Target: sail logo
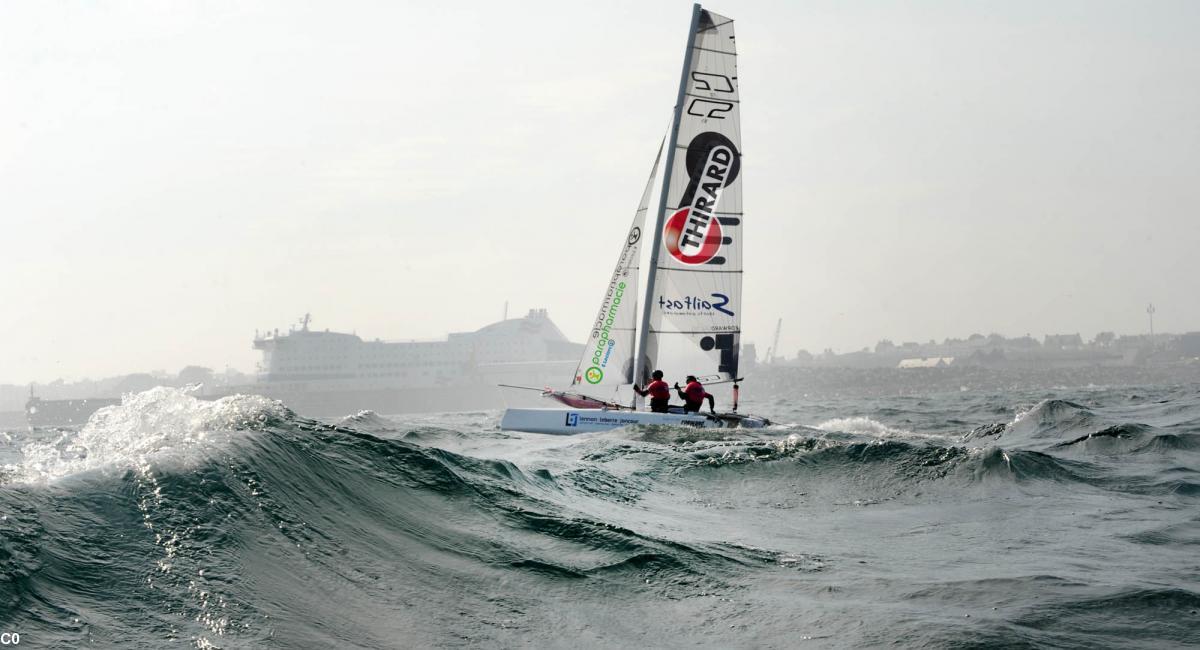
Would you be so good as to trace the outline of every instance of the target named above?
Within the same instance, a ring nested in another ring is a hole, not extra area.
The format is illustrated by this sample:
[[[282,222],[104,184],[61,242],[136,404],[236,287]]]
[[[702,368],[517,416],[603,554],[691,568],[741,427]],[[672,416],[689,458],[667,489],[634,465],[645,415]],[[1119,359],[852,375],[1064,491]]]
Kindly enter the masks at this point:
[[[658,304],[661,311],[670,314],[693,314],[718,312],[730,316],[735,316],[734,312],[728,308],[730,300],[728,296],[720,293],[712,293],[709,300],[698,296],[687,296],[680,298],[670,298],[659,295]]]
[[[606,296],[606,300],[597,319],[593,333],[595,343],[591,358],[592,366],[585,371],[583,378],[591,384],[598,384],[603,380],[604,372],[616,343],[613,337],[613,329],[617,324],[618,316],[624,293],[627,287],[626,283],[614,277]],[[637,241],[631,234],[632,243]],[[640,238],[640,230],[636,233]]]
[[[725,259],[717,255],[723,246],[732,240],[723,232],[723,220],[736,224],[736,220],[723,219],[716,214],[722,192],[736,177],[740,168],[740,156],[733,142],[723,135],[715,132],[705,132],[697,135],[688,146],[687,167],[691,180],[682,198],[680,208],[665,221],[663,237],[666,248],[674,259],[685,265],[722,264]]]
[[[716,93],[731,94],[735,92],[733,81],[730,77],[716,73],[693,71],[691,76],[694,83],[693,89],[697,92],[710,92],[711,98],[699,97],[694,96],[686,111],[688,115],[705,119],[725,119],[727,114],[733,110],[735,104],[730,101],[718,99]]]

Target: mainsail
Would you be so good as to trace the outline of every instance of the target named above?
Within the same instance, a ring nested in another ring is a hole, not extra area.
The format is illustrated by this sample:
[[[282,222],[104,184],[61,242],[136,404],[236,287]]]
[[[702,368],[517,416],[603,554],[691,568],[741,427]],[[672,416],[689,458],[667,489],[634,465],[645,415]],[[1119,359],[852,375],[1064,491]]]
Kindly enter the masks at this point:
[[[637,322],[639,261],[644,224],[663,146],[659,146],[650,175],[616,264],[573,379],[572,385],[615,387],[632,383]]]
[[[742,237],[741,136],[733,21],[696,6],[682,75],[663,188],[656,222],[643,319],[645,340],[639,366],[640,381],[645,382],[653,368],[661,368],[675,378],[691,373],[707,383],[737,379],[741,324]]]

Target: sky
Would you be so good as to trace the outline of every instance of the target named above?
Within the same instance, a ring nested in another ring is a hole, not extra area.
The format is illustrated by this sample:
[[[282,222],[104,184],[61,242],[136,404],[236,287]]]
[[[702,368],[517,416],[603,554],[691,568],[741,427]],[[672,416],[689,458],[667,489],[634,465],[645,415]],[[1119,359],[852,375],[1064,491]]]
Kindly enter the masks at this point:
[[[690,12],[686,2],[16,2],[0,3],[0,382],[25,383],[201,365],[253,370],[255,329],[286,328],[307,312],[316,327],[387,339],[434,339],[489,323],[542,306],[571,340],[584,340],[671,112]],[[883,338],[921,341],[979,334],[1144,333],[1151,301],[1157,331],[1200,330],[1200,15],[1200,3],[1160,1],[862,2],[725,0],[707,7],[737,20],[745,214],[744,335],[764,352],[782,317],[781,353],[858,350]]]

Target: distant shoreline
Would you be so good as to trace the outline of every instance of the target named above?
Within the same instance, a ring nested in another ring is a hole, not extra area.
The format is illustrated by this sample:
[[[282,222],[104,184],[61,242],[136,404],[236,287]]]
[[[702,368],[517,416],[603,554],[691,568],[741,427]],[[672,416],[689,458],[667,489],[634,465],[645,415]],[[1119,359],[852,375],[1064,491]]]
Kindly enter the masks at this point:
[[[821,396],[920,396],[969,391],[996,392],[1037,389],[1084,388],[1091,386],[1134,387],[1200,384],[1200,362],[1166,366],[1043,368],[992,368],[973,366],[934,368],[878,368],[810,367],[779,365],[762,365],[748,373],[744,384],[746,392],[778,397],[802,395]]]

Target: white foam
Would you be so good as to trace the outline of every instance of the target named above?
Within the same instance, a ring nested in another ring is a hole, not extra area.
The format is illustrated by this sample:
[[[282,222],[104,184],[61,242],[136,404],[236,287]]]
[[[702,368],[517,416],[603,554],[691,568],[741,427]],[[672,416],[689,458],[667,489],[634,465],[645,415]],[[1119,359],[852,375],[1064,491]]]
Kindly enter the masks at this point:
[[[861,416],[831,419],[816,425],[816,428],[824,431],[866,435],[883,438],[900,437],[907,437],[915,435],[913,432],[901,429],[893,428],[867,417]]]
[[[869,436],[881,439],[893,439],[897,438],[945,441],[951,437],[944,434],[924,433],[892,427],[864,416],[831,419],[816,425],[817,429],[828,432],[837,432]]]
[[[288,412],[282,403],[261,396],[235,395],[212,401],[200,400],[178,388],[158,387],[142,392],[123,396],[121,404],[103,408],[94,413],[80,430],[66,432],[53,442],[36,442],[24,446],[20,463],[6,468],[13,479],[24,482],[44,482],[100,468],[144,467],[149,461],[168,458],[185,460],[211,448],[213,443],[225,439],[229,431],[258,429],[271,419],[285,416]]]
[[[1037,410],[1049,401],[1048,399],[1043,399],[1034,405],[1024,409],[1016,408],[1014,418],[1007,426],[1011,427],[1025,420],[1029,415]]]

